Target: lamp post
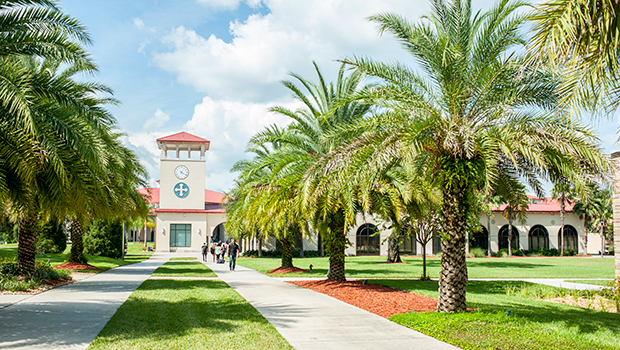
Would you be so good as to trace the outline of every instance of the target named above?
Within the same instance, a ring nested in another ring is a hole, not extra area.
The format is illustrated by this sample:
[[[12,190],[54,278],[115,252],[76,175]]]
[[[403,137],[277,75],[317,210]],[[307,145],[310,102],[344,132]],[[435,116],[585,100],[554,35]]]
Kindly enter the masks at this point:
[[[124,262],[125,250],[125,221],[123,221],[122,238],[122,250],[121,248],[122,255],[122,259]]]

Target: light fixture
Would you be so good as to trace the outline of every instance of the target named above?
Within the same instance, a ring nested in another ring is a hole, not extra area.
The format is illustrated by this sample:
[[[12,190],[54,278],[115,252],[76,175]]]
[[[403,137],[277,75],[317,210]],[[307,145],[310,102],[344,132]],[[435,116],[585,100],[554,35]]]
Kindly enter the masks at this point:
[[[162,235],[163,234],[165,234],[165,230],[163,227],[161,230]]]
[[[199,227],[198,232],[198,234],[201,235],[201,230]]]

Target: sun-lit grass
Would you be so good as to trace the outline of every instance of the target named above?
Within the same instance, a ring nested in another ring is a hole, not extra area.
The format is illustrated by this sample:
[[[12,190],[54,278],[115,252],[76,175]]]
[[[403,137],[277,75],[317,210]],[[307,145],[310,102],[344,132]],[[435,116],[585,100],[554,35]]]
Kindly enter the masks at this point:
[[[170,258],[171,261],[175,261],[180,260],[180,261],[187,260],[197,260],[197,258],[195,257],[177,257],[173,258]]]
[[[475,258],[467,259],[468,274],[469,278],[610,278],[614,278],[614,259],[596,259],[584,257],[541,258],[537,257],[527,257],[525,258]],[[358,256],[356,257],[346,257],[346,277],[351,278],[419,278],[422,273],[422,258],[405,256],[401,259],[407,264],[384,264],[386,257],[372,256]],[[313,273],[308,273],[271,275],[288,277],[301,276],[325,277],[329,266],[328,258],[296,258],[292,261],[297,268],[309,269],[309,265],[313,264]],[[239,258],[237,264],[265,273],[280,266],[281,260],[276,258]],[[433,278],[438,278],[440,270],[440,258],[427,258],[427,273]]]
[[[158,268],[154,271],[153,276],[180,277],[218,277],[210,268],[203,264],[199,262],[195,261],[176,261],[174,262],[168,262],[164,264]]]
[[[264,317],[236,292],[222,281],[209,281],[147,280],[136,290],[120,308],[88,348],[92,350],[105,349],[282,349],[293,349],[287,342]]]
[[[585,284],[598,285],[605,286],[609,283],[613,281],[614,280],[608,279],[610,280],[566,280],[565,282],[581,283]]]
[[[92,255],[86,255],[89,264],[94,266],[102,270],[106,270],[120,266],[131,264],[143,261],[149,258],[151,254],[142,253],[144,254],[129,254],[125,255],[125,260],[124,260]],[[53,266],[61,264],[68,260],[71,247],[69,244],[63,254],[36,254],[36,260],[48,262]],[[8,244],[4,245],[0,245],[0,259],[4,258],[8,258],[12,259],[17,257],[17,244]]]
[[[154,252],[148,252],[148,251],[144,249],[144,243],[136,242],[127,242],[127,254],[151,254]],[[147,242],[147,247],[153,247],[154,242]]]
[[[434,313],[415,313],[395,315],[390,320],[465,349],[616,349],[620,349],[620,315],[585,309],[542,301],[523,296],[507,295],[507,289],[523,287],[524,282],[493,281],[470,281],[467,288],[467,305],[477,311],[456,314]],[[370,282],[437,298],[438,282],[430,281],[425,282],[409,280],[374,280]]]

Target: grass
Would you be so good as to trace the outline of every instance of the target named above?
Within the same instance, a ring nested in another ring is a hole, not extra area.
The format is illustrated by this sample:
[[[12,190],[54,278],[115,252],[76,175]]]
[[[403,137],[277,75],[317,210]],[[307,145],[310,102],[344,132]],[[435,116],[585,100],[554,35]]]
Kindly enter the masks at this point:
[[[614,314],[536,300],[525,296],[507,295],[507,290],[518,288],[529,284],[522,282],[496,281],[469,281],[467,289],[467,299],[468,307],[475,308],[476,312],[450,314],[436,313],[414,313],[394,315],[391,320],[441,340],[465,349],[620,349],[620,314]],[[390,280],[374,280],[370,282],[437,298],[438,284],[434,281]]]
[[[127,254],[152,254],[153,252],[144,251],[144,243],[136,242],[127,242]],[[147,247],[153,247],[154,242],[147,242]]]
[[[154,276],[171,277],[217,277],[217,275],[209,268],[205,265],[199,262],[195,262],[189,261],[182,262],[168,262],[156,269],[152,275]]]
[[[614,281],[610,279],[611,280],[566,280],[565,282],[581,283],[586,284],[597,285],[606,286],[608,283]]]
[[[147,280],[138,288],[118,310],[87,349],[93,350],[104,349],[272,349],[293,349],[287,342],[264,317],[236,292],[222,281],[211,281]]]
[[[195,257],[177,257],[169,259],[172,261],[181,260],[197,260],[197,258]]]
[[[143,253],[139,254],[126,254],[124,260],[92,255],[86,255],[89,264],[94,266],[102,270],[106,270],[120,266],[127,265],[143,261],[147,259],[151,256],[151,253]],[[65,251],[61,254],[36,254],[36,260],[48,262],[53,266],[61,264],[68,260],[71,247],[71,245],[68,245]],[[4,258],[8,258],[12,259],[17,257],[17,244],[8,244],[4,245],[0,245],[0,259]]]
[[[469,278],[573,278],[577,279],[586,277],[591,278],[614,278],[614,259],[596,259],[584,257],[564,257],[560,258],[540,257],[526,257],[524,258],[473,258],[467,259],[468,274]],[[384,264],[386,257],[374,256],[358,256],[356,257],[346,257],[346,275],[350,278],[419,278],[422,273],[422,259],[418,257],[402,257],[404,264]],[[291,277],[298,276],[325,277],[329,266],[328,258],[296,258],[292,261],[296,267],[307,269],[311,263],[313,267],[313,273],[281,274],[275,274],[271,276],[284,276]],[[280,266],[281,259],[275,258],[239,258],[236,264],[265,273]],[[427,258],[427,273],[433,278],[438,278],[440,270],[440,258]]]

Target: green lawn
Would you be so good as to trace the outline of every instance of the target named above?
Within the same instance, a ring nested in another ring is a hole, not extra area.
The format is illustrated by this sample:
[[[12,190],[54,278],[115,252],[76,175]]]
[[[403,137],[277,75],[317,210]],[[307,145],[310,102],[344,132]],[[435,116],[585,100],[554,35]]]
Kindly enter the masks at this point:
[[[467,290],[468,307],[474,308],[477,312],[471,312],[452,314],[430,313],[416,313],[394,315],[391,320],[436,338],[466,349],[620,349],[620,314],[614,314],[536,300],[526,297],[507,295],[507,286],[521,287],[525,282],[505,282],[470,281]],[[437,298],[438,282],[431,281],[425,282],[409,280],[382,280],[369,282],[388,286]],[[510,310],[510,316],[506,315],[506,310]]]
[[[608,283],[614,281],[610,279],[611,280],[566,280],[566,282],[580,283],[587,284],[597,285],[606,286]]]
[[[124,261],[120,259],[115,259],[106,257],[90,255],[86,255],[89,264],[99,268],[103,270],[107,270],[116,267],[135,263],[143,261],[149,258],[151,254],[141,253],[143,254],[127,254]],[[35,259],[48,262],[53,266],[61,264],[68,260],[71,246],[69,244],[63,254],[37,254]],[[0,245],[0,259],[4,258],[8,258],[12,259],[17,257],[17,244],[8,244],[4,245]]]
[[[152,275],[154,276],[177,277],[217,277],[217,275],[209,268],[205,265],[199,262],[185,261],[186,262],[178,261],[173,262],[168,262],[156,269]]]
[[[136,242],[127,242],[127,254],[151,254],[154,252],[148,252],[143,250],[144,246],[144,243]],[[153,247],[154,242],[147,242],[147,247]]]
[[[91,344],[88,349],[232,349],[293,349],[287,342],[264,317],[228,285],[221,281],[146,280],[124,303]]]
[[[614,278],[614,259],[598,259],[583,257],[567,257],[559,258],[537,257],[525,257],[523,258],[473,258],[467,259],[468,272],[469,278],[604,278]],[[360,256],[358,257],[346,257],[346,276],[350,278],[419,278],[422,273],[422,259],[418,257],[403,257],[404,264],[384,264],[386,257],[372,256]],[[311,263],[313,267],[313,273],[287,274],[277,274],[272,276],[286,277],[303,276],[322,277],[326,276],[329,263],[327,258],[295,258],[293,262],[296,267],[307,269]],[[254,269],[260,272],[264,273],[280,266],[281,259],[275,258],[239,258],[236,264]],[[427,272],[433,278],[438,278],[440,270],[440,258],[427,258]]]
[[[172,261],[181,260],[197,260],[197,258],[195,257],[177,257],[169,259]]]

